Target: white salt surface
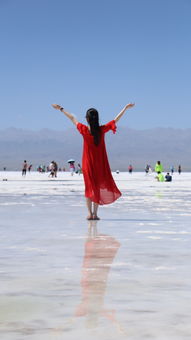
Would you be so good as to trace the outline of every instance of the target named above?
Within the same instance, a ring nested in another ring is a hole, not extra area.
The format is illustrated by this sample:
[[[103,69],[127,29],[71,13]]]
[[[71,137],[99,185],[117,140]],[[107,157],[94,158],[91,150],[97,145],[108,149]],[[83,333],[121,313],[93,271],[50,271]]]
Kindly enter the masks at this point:
[[[42,340],[63,339],[112,340],[117,339],[140,340],[144,339],[161,340],[182,340],[191,338],[191,325],[190,321],[191,309],[191,271],[190,267],[191,249],[191,212],[190,208],[191,192],[191,173],[174,174],[172,183],[157,183],[153,174],[147,176],[143,173],[123,173],[113,174],[123,195],[116,203],[100,208],[99,213],[101,220],[97,222],[87,223],[83,192],[83,177],[76,174],[72,177],[69,173],[58,173],[58,179],[50,179],[47,174],[30,173],[23,179],[20,172],[0,172],[0,278],[0,335],[2,340]]]

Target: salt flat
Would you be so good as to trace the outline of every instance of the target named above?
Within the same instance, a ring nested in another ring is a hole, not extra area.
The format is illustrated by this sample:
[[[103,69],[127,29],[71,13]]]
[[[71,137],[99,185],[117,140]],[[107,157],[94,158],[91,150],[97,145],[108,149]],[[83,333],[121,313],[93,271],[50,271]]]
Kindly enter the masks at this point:
[[[72,177],[69,173],[58,173],[58,179],[50,179],[47,174],[33,172],[22,178],[20,172],[0,172],[0,265],[0,335],[3,340],[19,340],[23,339],[36,340],[62,339],[73,340],[80,338],[91,340],[129,339],[135,340],[150,339],[165,340],[190,339],[191,335],[190,315],[191,281],[190,259],[191,253],[191,212],[190,208],[191,194],[191,173],[174,174],[172,183],[157,183],[153,173],[147,176],[143,173],[126,173],[114,174],[117,184],[123,195],[116,203],[100,208],[99,213],[101,220],[97,222],[87,222],[83,193],[83,177],[76,174]]]

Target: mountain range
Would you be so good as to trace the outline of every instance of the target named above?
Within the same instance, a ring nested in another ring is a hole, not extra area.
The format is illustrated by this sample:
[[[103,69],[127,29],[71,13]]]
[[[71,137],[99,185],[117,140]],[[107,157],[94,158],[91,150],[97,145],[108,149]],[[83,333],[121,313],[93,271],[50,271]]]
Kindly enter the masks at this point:
[[[128,165],[132,164],[135,170],[139,171],[144,169],[147,163],[153,167],[158,159],[162,162],[167,171],[172,164],[176,168],[181,163],[183,170],[187,171],[191,170],[191,128],[185,129],[163,128],[158,128],[143,130],[136,130],[125,127],[118,127],[118,131],[114,136],[112,132],[107,133],[106,140],[108,155],[112,170],[127,171]],[[33,169],[42,164],[48,165],[50,161],[55,160],[59,166],[67,168],[67,159],[72,158],[81,163],[82,147],[83,143],[82,138],[76,129],[72,128],[61,131],[57,131],[49,129],[44,129],[37,131],[11,128],[0,130],[0,171],[5,167],[9,170],[20,170],[24,159],[26,159],[28,163],[33,164]]]

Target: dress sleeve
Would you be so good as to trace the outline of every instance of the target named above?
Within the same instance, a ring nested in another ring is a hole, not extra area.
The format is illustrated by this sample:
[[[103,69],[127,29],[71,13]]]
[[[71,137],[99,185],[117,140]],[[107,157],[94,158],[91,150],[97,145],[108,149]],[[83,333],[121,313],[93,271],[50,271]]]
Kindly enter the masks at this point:
[[[77,129],[80,133],[80,134],[84,135],[86,133],[87,129],[86,125],[82,125],[84,124],[78,122],[77,125]]]
[[[111,121],[104,125],[103,125],[102,129],[103,127],[103,132],[105,133],[111,130],[114,132],[112,133],[116,133],[117,127],[115,121],[116,120],[113,120]]]

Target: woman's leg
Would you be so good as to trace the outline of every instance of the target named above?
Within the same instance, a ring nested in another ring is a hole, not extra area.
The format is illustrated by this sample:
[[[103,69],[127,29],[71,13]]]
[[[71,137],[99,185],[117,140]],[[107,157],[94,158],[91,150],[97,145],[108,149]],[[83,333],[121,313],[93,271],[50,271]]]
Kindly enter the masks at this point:
[[[99,205],[97,203],[93,202],[93,219],[98,220],[99,220],[99,216],[98,218],[97,213]]]
[[[90,198],[86,198],[86,203],[89,215],[88,215],[87,219],[89,220],[93,219],[92,204],[92,200],[91,202]]]

